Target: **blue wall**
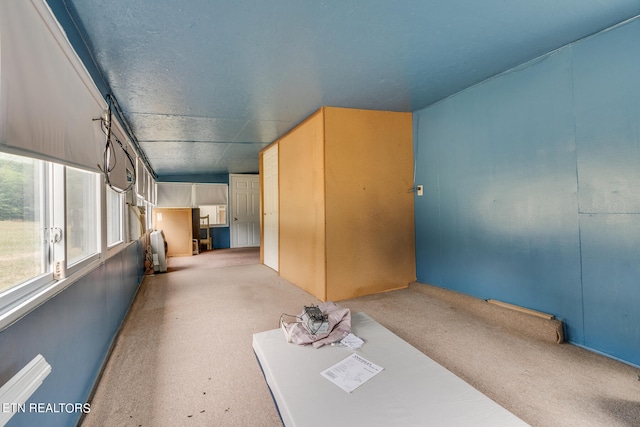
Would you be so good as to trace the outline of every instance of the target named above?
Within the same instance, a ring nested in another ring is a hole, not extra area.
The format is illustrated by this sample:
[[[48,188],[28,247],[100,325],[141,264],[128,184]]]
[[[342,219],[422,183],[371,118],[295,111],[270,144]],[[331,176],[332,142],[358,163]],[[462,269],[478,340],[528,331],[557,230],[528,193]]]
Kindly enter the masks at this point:
[[[215,249],[230,248],[230,227],[212,227],[211,232],[213,248]]]
[[[429,107],[414,113],[416,183],[425,185],[425,196],[416,196],[417,280],[487,299],[493,298],[554,314],[565,321],[568,341],[640,366],[640,43],[640,20],[636,20],[571,45],[466,90]]]
[[[28,402],[41,403],[86,403],[111,345],[140,284],[143,273],[143,255],[137,242],[122,251],[8,328],[0,332],[0,383],[4,383],[37,355],[42,354],[53,370]],[[78,413],[39,414],[26,412],[15,414],[6,426],[75,426],[82,414]]]

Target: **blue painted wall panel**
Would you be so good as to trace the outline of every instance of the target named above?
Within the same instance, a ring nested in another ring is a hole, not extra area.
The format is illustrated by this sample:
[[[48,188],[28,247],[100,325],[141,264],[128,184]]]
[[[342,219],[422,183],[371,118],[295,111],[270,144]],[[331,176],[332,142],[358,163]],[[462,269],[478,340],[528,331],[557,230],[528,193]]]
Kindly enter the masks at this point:
[[[585,321],[585,345],[624,360],[640,365],[640,231],[640,123],[640,19],[601,34],[583,43],[576,44],[573,49],[576,134],[578,161],[581,242],[582,246],[582,269]]]
[[[568,340],[639,365],[640,355],[637,309],[640,304],[638,277],[640,190],[640,68],[640,20],[636,20],[566,47],[415,113],[416,184],[425,184],[425,196],[416,198],[416,251],[418,280],[484,298],[493,298],[554,314],[566,322]]]
[[[440,228],[440,210],[438,144],[416,144],[414,149],[416,162],[416,184],[423,185],[424,196],[415,198],[415,223],[416,241],[422,243],[416,246],[416,260],[430,260],[430,262],[417,262],[417,278],[427,278],[433,284],[443,284],[441,266],[443,262],[441,249],[442,243]],[[433,108],[429,114],[414,113],[413,117],[414,129],[414,140],[421,141],[428,136],[437,140],[446,139],[446,135],[442,135],[438,133],[441,129],[437,124],[441,115],[446,115],[445,108]]]
[[[217,249],[226,248],[230,248],[230,227],[211,227],[213,249]]]
[[[535,309],[559,313],[571,319],[569,331],[574,338],[581,338],[580,270],[578,236],[574,129],[572,104],[570,51],[563,50],[536,63],[484,83],[417,113],[419,121],[416,183],[426,185],[425,197],[416,197],[418,279],[486,299],[493,298]],[[432,239],[437,225],[438,239]],[[436,260],[430,258],[430,254],[437,254]]]
[[[628,214],[617,215],[603,214],[581,215],[581,233],[583,268],[585,331],[584,345],[615,357],[640,365],[640,215]]]
[[[8,328],[0,333],[0,383],[6,381],[38,354],[42,354],[52,367],[52,371],[29,401],[39,403],[85,403],[96,380],[109,348],[138,288],[142,260],[138,244],[133,244],[114,256],[88,274]],[[66,412],[53,414],[23,413],[14,416],[7,426],[68,426],[76,424],[81,414]]]
[[[604,33],[584,43],[577,44],[573,49],[576,120],[576,138],[579,149],[578,165],[580,192],[580,211],[584,213],[640,213],[640,138],[640,42],[640,19],[621,27]]]
[[[118,256],[111,259],[103,268],[103,274],[100,281],[104,294],[100,302],[103,306],[103,310],[108,313],[114,313],[109,317],[102,320],[106,328],[111,329],[116,328],[121,318],[122,312],[121,306],[124,292],[120,284],[124,282],[123,277],[124,277],[122,257]]]

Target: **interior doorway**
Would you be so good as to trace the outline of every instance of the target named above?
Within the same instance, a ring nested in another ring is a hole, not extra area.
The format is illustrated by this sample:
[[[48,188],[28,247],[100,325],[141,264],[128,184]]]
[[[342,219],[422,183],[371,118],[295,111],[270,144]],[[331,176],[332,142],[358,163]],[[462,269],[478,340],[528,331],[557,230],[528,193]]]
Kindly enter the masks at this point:
[[[248,247],[260,246],[260,188],[259,175],[255,174],[230,174],[230,244],[231,248]]]

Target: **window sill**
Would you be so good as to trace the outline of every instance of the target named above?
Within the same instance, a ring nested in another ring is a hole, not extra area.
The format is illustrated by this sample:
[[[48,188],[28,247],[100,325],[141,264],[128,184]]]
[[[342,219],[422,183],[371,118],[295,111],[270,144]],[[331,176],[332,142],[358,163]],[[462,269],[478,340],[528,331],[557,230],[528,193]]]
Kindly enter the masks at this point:
[[[71,285],[94,270],[104,262],[99,256],[95,256],[89,261],[80,265],[72,267],[70,273],[66,278],[58,280],[53,280],[51,275],[42,279],[24,285],[16,288],[14,292],[10,291],[0,299],[0,332],[12,325],[38,307],[57,295]],[[107,255],[106,260],[135,242],[131,242],[126,244],[124,243],[114,246]],[[10,300],[13,296],[14,300],[7,303],[3,301],[5,298]]]

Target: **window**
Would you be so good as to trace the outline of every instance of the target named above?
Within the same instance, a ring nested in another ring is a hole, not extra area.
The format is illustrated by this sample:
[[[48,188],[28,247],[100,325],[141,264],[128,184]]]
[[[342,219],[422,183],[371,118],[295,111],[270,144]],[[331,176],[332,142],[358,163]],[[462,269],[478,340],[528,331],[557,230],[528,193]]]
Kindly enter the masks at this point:
[[[73,265],[85,259],[98,252],[99,223],[98,218],[98,199],[99,189],[97,185],[97,174],[67,167],[66,172],[66,235],[67,265]]]
[[[137,196],[137,205],[139,209],[141,214],[143,215],[140,219],[143,223],[145,230],[152,230],[152,213],[153,205],[140,196]]]
[[[144,183],[138,185],[142,192],[138,189],[137,200],[137,204],[144,216],[144,225],[146,230],[153,230],[152,211],[154,205],[153,203],[155,191],[155,187],[152,180],[149,176],[147,171],[143,168],[139,162],[138,174],[139,184],[141,176]]]
[[[210,226],[224,226],[228,225],[227,215],[228,193],[228,184],[194,184],[195,203],[200,209],[200,216],[204,216],[209,215]]]
[[[44,192],[45,172],[45,166],[44,162],[23,157],[0,153],[0,293],[16,285],[44,274],[48,271],[48,265],[47,254],[48,244],[45,240],[45,231],[49,227],[48,218],[45,214]]]
[[[122,231],[123,203],[123,194],[115,191],[110,188],[107,188],[106,193],[107,227],[107,246],[111,247],[120,242],[123,241]]]
[[[154,206],[150,203],[145,201],[145,210],[146,226],[147,230],[152,230],[153,228],[153,223],[152,214],[153,208]]]
[[[34,159],[0,152],[0,310],[13,304],[34,290],[79,269],[99,256],[100,249],[99,194],[99,174]]]
[[[211,226],[218,225],[227,225],[226,205],[200,205],[200,216],[203,217],[209,214],[209,221]]]

